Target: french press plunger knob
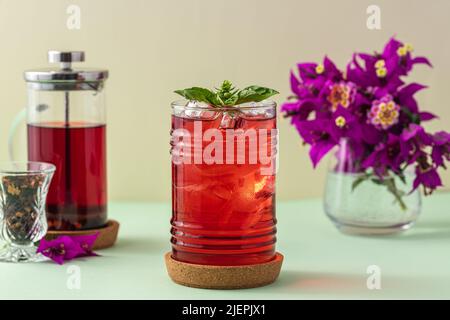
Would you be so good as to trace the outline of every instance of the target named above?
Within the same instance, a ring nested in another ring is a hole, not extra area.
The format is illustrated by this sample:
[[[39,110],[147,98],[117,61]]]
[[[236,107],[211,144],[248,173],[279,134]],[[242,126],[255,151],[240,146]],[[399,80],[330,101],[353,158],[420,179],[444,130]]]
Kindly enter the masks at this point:
[[[71,70],[71,63],[74,62],[84,62],[85,60],[85,55],[84,51],[60,51],[50,50],[52,51],[48,51],[48,59],[49,63],[60,63],[61,69],[66,70]]]

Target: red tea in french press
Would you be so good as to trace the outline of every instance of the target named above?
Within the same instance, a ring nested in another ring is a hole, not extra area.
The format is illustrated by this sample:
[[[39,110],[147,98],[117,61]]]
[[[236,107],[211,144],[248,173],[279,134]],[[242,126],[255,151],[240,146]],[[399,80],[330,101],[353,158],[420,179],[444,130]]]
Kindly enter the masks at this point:
[[[108,77],[108,70],[84,69],[73,69],[72,63],[83,62],[85,55],[80,51],[63,52],[57,51],[49,51],[47,60],[51,63],[59,63],[60,68],[28,71],[24,74],[28,89],[27,123],[28,137],[28,160],[46,162],[56,165],[56,171],[47,198],[47,218],[49,230],[81,230],[101,228],[107,223],[107,183],[106,160],[106,110],[104,88],[104,83]]]

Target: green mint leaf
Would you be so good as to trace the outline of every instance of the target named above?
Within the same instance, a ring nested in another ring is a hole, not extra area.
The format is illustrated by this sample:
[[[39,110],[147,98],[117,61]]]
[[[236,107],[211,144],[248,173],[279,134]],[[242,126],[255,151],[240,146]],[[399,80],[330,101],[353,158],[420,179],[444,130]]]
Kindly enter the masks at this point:
[[[178,94],[189,100],[195,100],[200,102],[204,102],[216,107],[230,107],[249,102],[258,102],[266,99],[278,93],[278,91],[264,87],[254,86],[250,86],[242,90],[236,89],[229,80],[225,80],[222,84],[220,88],[216,88],[215,92],[205,88],[195,87],[174,91]]]
[[[237,96],[238,96],[236,103],[237,104],[239,104],[251,102],[259,102],[279,93],[278,91],[268,88],[256,86],[250,86],[246,88],[245,88],[238,92]]]
[[[180,95],[189,100],[193,100],[207,103],[213,106],[222,106],[222,102],[216,93],[215,93],[208,89],[199,87],[191,87],[193,88],[189,88],[181,90],[177,90],[174,92]]]
[[[216,89],[216,92],[222,102],[222,105],[227,106],[233,106],[236,104],[237,98],[238,100],[237,94],[239,90],[234,87],[233,86],[231,82],[227,80],[225,80],[222,84],[222,86],[218,89]]]
[[[231,95],[228,97],[221,98],[224,106],[235,106],[238,98],[236,95]]]

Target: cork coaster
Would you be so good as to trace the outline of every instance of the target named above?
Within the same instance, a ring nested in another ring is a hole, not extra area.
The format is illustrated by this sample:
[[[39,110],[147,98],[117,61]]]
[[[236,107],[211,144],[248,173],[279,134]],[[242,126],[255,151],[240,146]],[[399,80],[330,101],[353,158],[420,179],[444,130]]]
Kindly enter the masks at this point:
[[[95,229],[84,230],[68,231],[48,231],[45,237],[46,240],[51,240],[59,236],[64,235],[72,236],[93,234],[99,232],[98,238],[97,238],[93,247],[94,250],[104,249],[110,247],[114,245],[117,239],[119,228],[119,223],[114,220],[108,220],[105,226],[101,228]]]
[[[175,283],[186,286],[198,288],[213,289],[241,289],[258,287],[267,285],[273,283],[277,278],[280,272],[284,256],[277,252],[275,258],[271,261],[261,264],[237,266],[213,266],[193,264],[181,262],[173,259],[169,251],[165,256],[166,265],[169,276]]]

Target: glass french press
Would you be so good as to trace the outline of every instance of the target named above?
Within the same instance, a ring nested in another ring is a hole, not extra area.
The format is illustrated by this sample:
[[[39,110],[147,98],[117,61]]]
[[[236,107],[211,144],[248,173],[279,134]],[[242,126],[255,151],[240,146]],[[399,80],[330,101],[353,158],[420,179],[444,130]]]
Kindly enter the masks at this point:
[[[47,198],[47,217],[49,230],[82,230],[99,228],[105,225],[107,220],[107,183],[106,160],[106,110],[104,92],[104,83],[108,76],[108,70],[82,69],[72,69],[72,63],[84,62],[85,52],[77,51],[66,52],[48,51],[48,63],[59,63],[61,68],[25,71],[24,75],[28,90],[28,102],[26,114],[27,122],[28,160],[46,162],[54,164],[56,169]]]

